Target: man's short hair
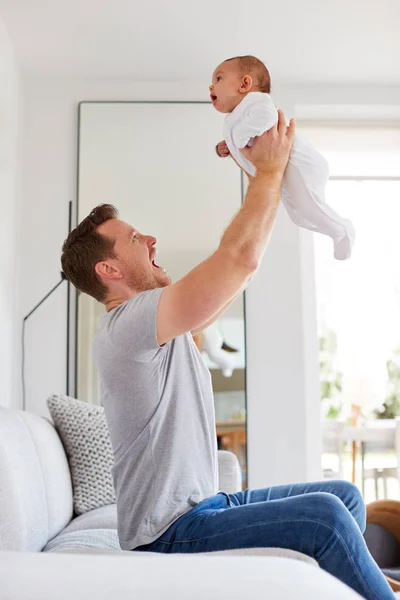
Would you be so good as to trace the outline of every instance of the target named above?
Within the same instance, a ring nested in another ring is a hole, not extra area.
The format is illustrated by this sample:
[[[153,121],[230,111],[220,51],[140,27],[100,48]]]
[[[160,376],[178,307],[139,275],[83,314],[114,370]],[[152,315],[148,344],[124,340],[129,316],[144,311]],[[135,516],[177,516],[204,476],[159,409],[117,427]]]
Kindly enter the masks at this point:
[[[105,300],[108,292],[107,288],[100,279],[95,270],[95,265],[100,261],[115,257],[114,247],[115,239],[100,234],[97,230],[100,225],[107,221],[118,217],[118,210],[110,204],[101,204],[94,209],[68,236],[63,245],[61,258],[62,270],[69,281],[79,290],[91,296],[101,303]]]

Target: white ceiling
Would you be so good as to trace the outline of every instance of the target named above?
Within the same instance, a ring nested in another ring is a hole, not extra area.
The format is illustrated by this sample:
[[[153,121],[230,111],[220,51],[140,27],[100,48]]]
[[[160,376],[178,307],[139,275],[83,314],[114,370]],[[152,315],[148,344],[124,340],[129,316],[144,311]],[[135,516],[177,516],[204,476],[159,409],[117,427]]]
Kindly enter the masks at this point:
[[[32,72],[131,78],[143,81],[186,81],[207,82],[215,65],[226,57],[246,53],[253,54],[264,60],[269,67],[274,80],[280,83],[302,82],[400,84],[400,0],[196,0],[50,0],[0,0],[0,15],[8,31],[22,70]]]

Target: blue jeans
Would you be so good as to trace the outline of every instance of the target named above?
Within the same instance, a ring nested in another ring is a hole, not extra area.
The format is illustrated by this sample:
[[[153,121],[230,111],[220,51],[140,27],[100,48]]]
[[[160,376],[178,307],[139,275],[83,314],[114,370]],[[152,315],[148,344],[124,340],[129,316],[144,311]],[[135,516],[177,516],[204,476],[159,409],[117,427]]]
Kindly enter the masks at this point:
[[[369,600],[393,600],[393,592],[367,549],[362,533],[365,528],[365,506],[358,489],[350,483],[343,481],[329,481],[318,483],[288,485],[240,492],[233,494],[220,493],[201,502],[174,522],[157,540],[135,550],[168,553],[195,553],[254,547],[276,547],[294,550],[315,558],[321,567]]]

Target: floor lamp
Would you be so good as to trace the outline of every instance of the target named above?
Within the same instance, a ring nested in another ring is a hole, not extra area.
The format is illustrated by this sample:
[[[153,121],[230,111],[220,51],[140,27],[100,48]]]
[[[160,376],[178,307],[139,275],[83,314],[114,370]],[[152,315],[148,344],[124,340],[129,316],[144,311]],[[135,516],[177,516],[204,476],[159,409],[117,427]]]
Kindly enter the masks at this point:
[[[26,410],[26,399],[25,376],[25,326],[26,322],[29,318],[55,291],[64,281],[67,281],[67,318],[66,327],[67,331],[66,364],[66,393],[69,394],[69,364],[70,344],[69,340],[70,326],[70,283],[63,272],[61,272],[59,281],[35,306],[23,319],[22,328],[22,361],[21,365],[22,387],[22,406],[23,410]],[[70,200],[69,205],[69,209],[68,234],[71,230],[72,220],[72,203]]]

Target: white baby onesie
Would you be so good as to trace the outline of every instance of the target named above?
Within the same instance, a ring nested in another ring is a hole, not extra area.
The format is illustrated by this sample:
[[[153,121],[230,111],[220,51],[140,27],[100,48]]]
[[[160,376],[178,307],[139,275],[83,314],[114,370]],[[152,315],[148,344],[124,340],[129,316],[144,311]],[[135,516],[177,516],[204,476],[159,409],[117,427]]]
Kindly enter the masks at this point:
[[[282,193],[282,201],[292,221],[298,226],[327,235],[332,238],[334,245],[334,255],[336,259],[343,260],[350,257],[355,237],[354,227],[350,221],[339,216],[325,201],[325,189],[329,175],[329,167],[327,161],[307,140],[296,134],[283,180]],[[257,173],[254,165],[242,155],[240,149],[253,144],[255,138],[273,127],[278,122],[278,113],[269,94],[257,92],[253,92],[248,94],[234,110],[226,116],[223,131],[224,139],[232,156],[243,169],[253,176]]]

